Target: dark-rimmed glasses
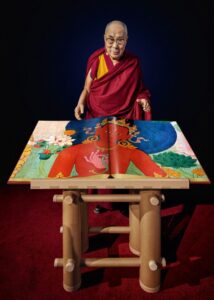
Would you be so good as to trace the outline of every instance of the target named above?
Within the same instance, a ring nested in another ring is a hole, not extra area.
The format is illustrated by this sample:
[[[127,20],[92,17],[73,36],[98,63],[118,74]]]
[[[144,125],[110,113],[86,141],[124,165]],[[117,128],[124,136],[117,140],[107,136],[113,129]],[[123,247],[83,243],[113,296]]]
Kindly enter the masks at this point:
[[[120,46],[124,46],[126,42],[126,39],[125,38],[121,38],[115,39],[111,37],[106,37],[105,39],[107,44],[111,46],[112,45],[115,43]]]

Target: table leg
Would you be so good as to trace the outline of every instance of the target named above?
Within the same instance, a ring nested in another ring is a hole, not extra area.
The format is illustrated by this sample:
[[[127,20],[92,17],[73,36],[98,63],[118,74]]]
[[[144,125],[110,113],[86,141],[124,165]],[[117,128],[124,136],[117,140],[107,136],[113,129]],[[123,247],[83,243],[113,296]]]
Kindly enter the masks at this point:
[[[80,205],[81,213],[81,251],[82,253],[86,252],[89,246],[89,242],[88,233],[89,229],[88,228],[88,216],[87,203],[83,202],[82,201]]]
[[[140,287],[147,292],[153,293],[158,291],[160,288],[160,277],[161,255],[161,221],[160,214],[161,198],[160,191],[156,190],[147,190],[139,192],[141,196],[140,205],[140,280]]]
[[[130,228],[129,241],[129,245],[130,251],[134,254],[139,256],[140,254],[140,238],[139,240],[140,234],[140,216],[139,209],[140,211],[139,204],[140,203],[129,203],[129,224]]]
[[[79,288],[81,284],[80,262],[81,256],[81,230],[80,199],[79,192],[67,191],[63,193],[63,286],[65,290],[70,292],[75,290]]]

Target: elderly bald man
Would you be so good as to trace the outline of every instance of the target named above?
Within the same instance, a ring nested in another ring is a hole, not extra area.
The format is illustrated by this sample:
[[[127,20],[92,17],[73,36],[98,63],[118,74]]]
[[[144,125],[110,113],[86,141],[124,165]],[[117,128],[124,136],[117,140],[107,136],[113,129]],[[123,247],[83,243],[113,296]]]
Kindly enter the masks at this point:
[[[145,88],[143,81],[139,60],[136,56],[126,51],[126,47],[128,39],[128,32],[126,24],[115,19],[106,25],[104,37],[104,47],[96,51],[89,57],[86,70],[86,75],[85,84],[79,98],[78,103],[74,111],[76,119],[81,120],[84,113],[86,119],[107,116],[115,116],[130,119],[142,119],[151,120],[150,94],[149,90]],[[99,213],[104,209],[97,205],[94,210],[95,213]],[[110,190],[100,190],[92,192],[105,193],[110,193]],[[111,209],[110,203],[101,205],[106,208]]]
[[[118,20],[108,23],[105,29],[104,39],[105,47],[97,50],[89,57],[87,65],[85,85],[80,95],[78,103],[75,109],[75,117],[80,121],[82,114],[86,112],[86,118],[92,118],[112,115],[131,119],[151,119],[150,92],[145,88],[138,58],[134,55],[126,51],[126,47],[128,39],[128,32],[126,24]],[[143,117],[143,111],[145,112]]]

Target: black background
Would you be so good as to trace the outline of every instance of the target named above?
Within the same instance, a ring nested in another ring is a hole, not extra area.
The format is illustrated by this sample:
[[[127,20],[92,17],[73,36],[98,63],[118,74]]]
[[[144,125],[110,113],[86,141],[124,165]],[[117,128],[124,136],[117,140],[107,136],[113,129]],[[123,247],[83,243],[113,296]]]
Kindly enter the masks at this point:
[[[212,109],[213,95],[212,89],[213,81],[213,70],[212,66],[213,54],[211,47],[213,36],[213,27],[211,23],[214,11],[212,1],[132,1],[126,3],[120,1],[90,1],[24,1],[8,2],[1,10],[1,27],[3,35],[1,51],[2,64],[1,97],[1,159],[0,176],[1,184],[5,184],[13,169],[38,120],[67,120],[74,119],[73,111],[84,83],[85,69],[88,56],[95,50],[103,46],[103,36],[105,25],[110,21],[116,19],[122,20],[127,24],[129,33],[128,49],[138,55],[141,61],[145,84],[151,90],[153,109],[153,120],[176,120],[180,126],[210,179],[213,171],[213,147],[211,143],[213,139],[213,113]]]

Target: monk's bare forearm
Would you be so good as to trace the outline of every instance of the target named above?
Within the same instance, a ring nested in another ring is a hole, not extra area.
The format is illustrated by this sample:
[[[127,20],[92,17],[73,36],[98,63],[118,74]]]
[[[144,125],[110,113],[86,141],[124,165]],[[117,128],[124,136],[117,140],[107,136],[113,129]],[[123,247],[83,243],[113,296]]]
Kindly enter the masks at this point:
[[[87,100],[88,94],[89,94],[92,81],[92,79],[90,75],[91,70],[90,70],[86,78],[85,84],[83,89],[81,93],[76,107],[74,111],[75,115],[75,117],[79,120],[81,120],[85,109],[85,105]]]
[[[80,95],[77,106],[76,107],[74,111],[76,119],[80,120],[82,119],[81,115],[84,113],[86,101],[88,94],[88,92],[86,88],[84,88]]]
[[[81,104],[85,105],[88,94],[88,92],[86,88],[84,88],[80,95],[78,102],[78,105]]]

